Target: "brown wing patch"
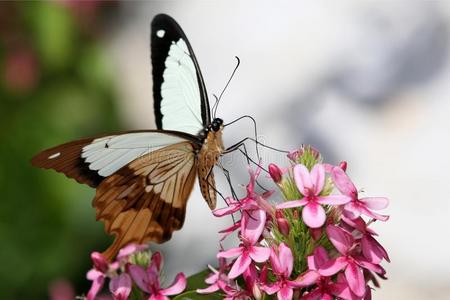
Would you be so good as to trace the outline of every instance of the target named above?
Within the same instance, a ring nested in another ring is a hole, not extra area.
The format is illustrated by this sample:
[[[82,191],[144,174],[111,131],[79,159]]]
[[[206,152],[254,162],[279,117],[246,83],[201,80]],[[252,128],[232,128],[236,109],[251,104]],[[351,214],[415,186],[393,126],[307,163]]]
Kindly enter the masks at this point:
[[[96,209],[97,220],[102,220],[105,225],[105,232],[116,235],[114,243],[103,253],[110,261],[122,247],[130,243],[144,243],[150,241],[161,243],[170,239],[173,231],[181,228],[184,221],[187,201],[194,184],[196,172],[196,158],[193,145],[188,142],[182,142],[163,148],[140,157],[107,178],[98,186],[93,205]]]
[[[81,157],[82,148],[91,143],[96,138],[87,138],[63,144],[43,151],[33,157],[31,161],[32,165],[38,167],[46,169],[53,169],[59,172],[64,173],[67,177],[75,179],[77,182],[86,184],[92,187],[97,187],[98,185],[104,178],[95,171],[89,169],[89,166]]]

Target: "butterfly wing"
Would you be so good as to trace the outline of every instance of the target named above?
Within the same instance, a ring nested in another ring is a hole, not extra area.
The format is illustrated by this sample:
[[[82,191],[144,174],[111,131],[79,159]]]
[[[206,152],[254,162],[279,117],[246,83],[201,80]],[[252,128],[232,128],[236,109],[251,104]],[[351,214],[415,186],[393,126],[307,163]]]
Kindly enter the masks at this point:
[[[64,173],[67,177],[72,178],[81,183],[87,184],[92,187],[97,187],[104,179],[134,160],[146,154],[176,143],[189,141],[195,144],[199,143],[198,139],[194,136],[177,132],[149,130],[147,131],[138,131],[107,135],[79,140],[60,145],[43,151],[32,158],[32,164],[37,167],[48,169],[52,169]]]
[[[198,64],[193,51],[186,36],[179,25],[170,17],[161,13],[152,20],[151,47],[153,82],[154,106],[157,129],[183,131],[197,136],[211,121],[209,104],[205,86]]]
[[[101,182],[97,189],[96,195],[93,201],[93,205],[96,209],[97,220],[102,220],[105,224],[105,229],[107,233],[116,235],[114,243],[103,253],[108,259],[112,259],[122,247],[130,243],[144,243],[150,241],[161,243],[170,239],[173,231],[181,228],[184,221],[187,201],[195,180],[196,172],[196,160],[194,144],[188,142],[181,142],[149,153],[135,160]]]

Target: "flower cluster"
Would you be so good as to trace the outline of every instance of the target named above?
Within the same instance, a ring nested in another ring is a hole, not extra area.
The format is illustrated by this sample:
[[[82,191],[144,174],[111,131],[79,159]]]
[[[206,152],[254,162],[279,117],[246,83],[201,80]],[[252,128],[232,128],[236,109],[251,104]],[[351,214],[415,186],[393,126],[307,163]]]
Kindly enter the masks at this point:
[[[376,221],[387,221],[389,217],[373,212],[387,207],[389,201],[383,197],[360,197],[357,189],[346,173],[347,165],[344,161],[337,166],[323,163],[320,152],[308,146],[287,155],[292,162],[290,167],[283,169],[273,164],[269,165],[269,173],[286,201],[277,205],[272,205],[268,199],[274,192],[258,193],[255,188],[261,168],[254,171],[250,170],[250,181],[247,187],[247,195],[241,199],[226,199],[228,207],[215,210],[214,215],[221,217],[229,215],[240,215],[240,220],[222,231],[223,236],[221,241],[233,232],[238,232],[239,246],[221,251],[216,255],[219,261],[219,269],[212,272],[205,281],[209,286],[203,289],[198,289],[196,293],[205,294],[215,293],[224,295],[225,299],[265,299],[276,296],[279,300],[300,299],[371,299],[372,288],[379,286],[375,275],[385,280],[385,271],[380,264],[383,260],[389,261],[388,254],[375,238],[376,232],[369,226]]]
[[[86,297],[87,300],[94,300],[102,289],[107,278],[109,278],[109,290],[114,300],[128,300],[132,291],[137,299],[162,300],[170,300],[167,296],[181,293],[186,287],[186,279],[183,273],[179,273],[176,277],[172,285],[166,288],[162,288],[160,282],[160,275],[163,262],[163,258],[159,252],[155,252],[151,257],[146,245],[137,245],[131,244],[121,249],[115,261],[110,264],[99,252],[93,252],[91,255],[94,267],[87,274],[87,278],[92,281],[91,287]]]

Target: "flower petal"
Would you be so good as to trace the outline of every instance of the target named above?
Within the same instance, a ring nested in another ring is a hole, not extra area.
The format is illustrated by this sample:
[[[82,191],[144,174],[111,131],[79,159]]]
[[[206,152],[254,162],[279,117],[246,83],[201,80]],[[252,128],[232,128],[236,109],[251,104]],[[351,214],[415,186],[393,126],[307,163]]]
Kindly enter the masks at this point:
[[[280,289],[280,284],[279,282],[275,282],[275,283],[268,285],[263,285],[262,288],[268,295],[271,295],[279,291]]]
[[[322,206],[316,203],[312,202],[310,202],[303,208],[302,213],[302,217],[304,222],[308,227],[313,228],[317,228],[321,227],[325,223],[326,217],[325,211],[324,210]]]
[[[311,291],[307,294],[302,296],[301,299],[304,300],[322,300],[322,295],[323,297],[322,291],[318,288],[315,289]]]
[[[379,210],[383,209],[387,207],[389,203],[389,201],[387,198],[383,197],[366,197],[358,200],[362,202],[366,205],[367,208],[375,210]]]
[[[293,291],[292,288],[288,287],[289,286],[285,286],[281,288],[277,293],[278,300],[291,300],[293,295]]]
[[[312,169],[310,175],[313,185],[313,192],[315,196],[319,195],[322,190],[324,186],[325,180],[325,169],[323,165],[321,164],[316,164]]]
[[[93,262],[94,266],[97,270],[103,272],[101,273],[106,273],[108,270],[109,266],[108,262],[104,256],[100,253],[98,252],[94,252],[92,253],[91,254],[91,258]]]
[[[301,274],[295,279],[291,281],[289,281],[289,284],[294,287],[306,287],[316,283],[320,276],[318,272],[313,270],[309,270],[311,271],[307,271],[302,274]]]
[[[312,191],[313,187],[313,183],[310,174],[308,170],[304,165],[299,164],[294,167],[294,179],[298,189],[303,196],[309,195],[309,191]]]
[[[248,211],[242,214],[241,225],[241,233],[244,238],[252,245],[256,243],[261,235],[264,229],[266,220],[266,215],[265,211],[261,210],[254,210]]]
[[[215,292],[219,290],[219,287],[217,283],[215,283],[211,285],[210,286],[203,289],[197,289],[196,292],[200,294],[207,294]]]
[[[218,258],[230,258],[235,257],[239,255],[241,255],[244,250],[244,248],[242,247],[238,247],[236,248],[232,248],[228,250],[224,251],[222,251],[218,252],[217,257]]]
[[[160,290],[160,293],[165,296],[174,295],[181,293],[186,288],[187,282],[185,275],[182,273],[178,273],[175,278],[173,283],[167,288]]]
[[[241,205],[238,203],[235,203],[231,204],[227,207],[213,210],[212,212],[214,216],[219,217],[220,217],[234,213],[240,209]]]
[[[351,220],[353,220],[359,217],[361,214],[359,205],[357,205],[356,201],[354,201],[347,203],[344,207],[343,214],[345,217]]]
[[[331,276],[335,274],[346,267],[348,263],[345,257],[339,257],[336,259],[332,259],[328,261],[320,267],[318,271],[320,275],[325,276]]]
[[[284,243],[281,243],[278,248],[279,254],[278,253],[280,265],[286,278],[288,278],[290,275],[292,271],[293,267],[293,263],[294,261],[291,249]]]
[[[327,196],[319,196],[316,201],[321,204],[334,205],[342,205],[347,203],[351,201],[351,199],[349,196],[345,195],[329,195]]]
[[[360,297],[362,297],[365,293],[366,288],[363,273],[361,269],[356,263],[350,262],[347,266],[345,270],[345,276],[349,285],[349,286],[353,293]]]
[[[357,190],[356,188],[350,179],[344,171],[339,167],[334,167],[331,172],[331,176],[334,183],[338,190],[343,194],[350,196],[355,199],[357,198]]]
[[[132,286],[132,282],[130,277],[127,273],[123,273],[118,276],[114,277],[110,280],[109,287],[110,290],[113,295],[115,300],[123,300],[128,299],[129,296],[131,292]]]
[[[383,276],[386,272],[380,265],[371,263],[361,259],[357,259],[356,262],[359,265],[364,268],[379,274]]]
[[[252,260],[248,254],[249,253],[243,252],[236,260],[233,265],[228,275],[229,278],[233,279],[237,277],[243,273],[249,266]]]
[[[302,200],[289,200],[281,204],[279,204],[275,207],[278,209],[283,209],[296,207],[300,207],[306,205],[308,202],[308,200],[304,199],[300,199]]]
[[[361,213],[366,215],[370,217],[384,222],[388,220],[390,216],[378,214],[373,212],[365,207],[361,205],[359,208],[359,209]]]
[[[327,234],[330,240],[335,247],[341,254],[346,255],[349,250],[353,245],[354,243],[354,239],[351,234],[350,234],[341,228],[338,227],[334,225],[328,225],[326,229]]]
[[[118,254],[117,257],[118,260],[126,259],[129,256],[137,252],[139,252],[144,251],[148,249],[148,245],[144,244],[141,245],[133,243],[131,244],[129,244],[121,249]]]
[[[143,267],[142,267],[138,265],[133,265],[133,264],[128,266],[128,271],[133,280],[139,288],[145,292],[149,293],[150,292],[149,287],[149,280],[148,275]]]
[[[326,250],[321,245],[314,250],[314,254],[313,255],[308,257],[308,265],[309,269],[313,270],[317,270],[329,260],[328,254]]]
[[[100,291],[104,284],[105,276],[101,273],[97,271],[97,272],[101,274],[96,274],[99,275],[94,278],[95,277],[90,277],[93,278],[91,287],[87,295],[86,299],[89,300],[94,300],[98,292]],[[88,272],[88,276],[89,278],[89,274]]]
[[[249,254],[252,259],[256,262],[261,263],[267,261],[270,255],[270,248],[264,247],[252,246],[254,247],[251,247]]]
[[[375,264],[379,264],[383,258],[390,262],[389,256],[388,255],[385,249],[379,243],[379,242],[369,235],[364,235],[364,236],[361,240],[362,251],[364,256],[371,262]]]

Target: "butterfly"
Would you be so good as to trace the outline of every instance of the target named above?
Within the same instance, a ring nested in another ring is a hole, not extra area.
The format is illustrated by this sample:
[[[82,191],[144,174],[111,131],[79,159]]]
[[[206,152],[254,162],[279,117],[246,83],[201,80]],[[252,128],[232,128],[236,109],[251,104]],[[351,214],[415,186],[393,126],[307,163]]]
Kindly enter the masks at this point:
[[[96,211],[96,219],[103,221],[106,233],[115,235],[114,242],[102,254],[111,261],[121,248],[130,243],[145,243],[151,241],[162,243],[170,239],[173,231],[181,229],[184,222],[187,202],[197,177],[202,195],[211,209],[216,207],[216,192],[213,168],[225,151],[222,139],[223,120],[219,118],[212,119],[205,84],[192,48],[184,32],[174,19],[167,15],[159,14],[151,22],[151,52],[153,83],[154,108],[157,130],[143,130],[97,136],[67,143],[42,151],[32,159],[32,165],[61,172],[81,183],[97,189],[92,204]]]

